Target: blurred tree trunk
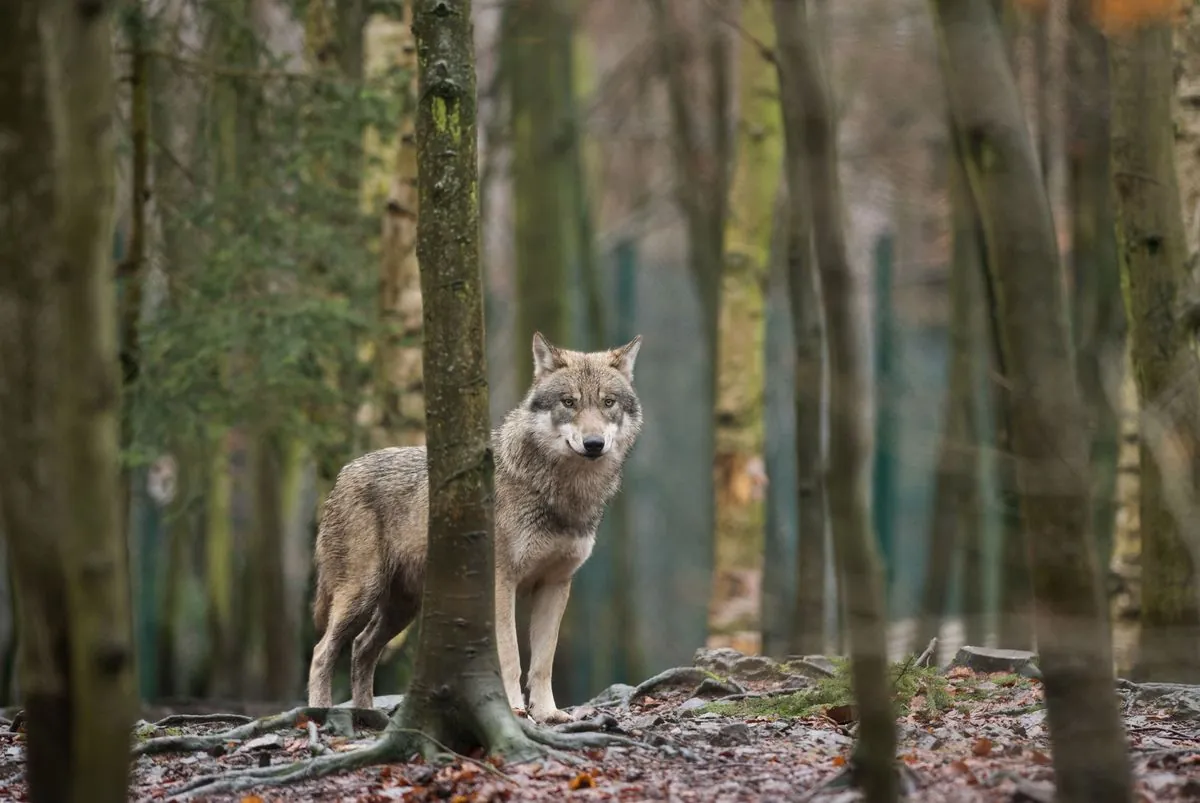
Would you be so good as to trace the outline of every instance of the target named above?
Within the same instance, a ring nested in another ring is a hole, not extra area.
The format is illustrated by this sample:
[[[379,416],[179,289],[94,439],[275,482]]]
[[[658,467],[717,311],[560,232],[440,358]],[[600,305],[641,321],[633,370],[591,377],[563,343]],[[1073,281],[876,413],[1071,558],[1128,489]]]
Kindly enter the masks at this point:
[[[739,25],[749,35],[738,43],[736,130],[733,171],[729,189],[718,345],[715,466],[717,566],[720,571],[757,567],[762,551],[762,493],[752,464],[762,456],[764,290],[769,256],[773,205],[781,162],[780,105],[773,95],[776,87],[775,69],[763,50],[773,48],[774,32],[768,3],[742,3]],[[714,595],[713,604],[719,606],[725,601]]]
[[[980,285],[983,273],[982,246],[978,234],[978,218],[969,187],[960,148],[954,146],[949,173],[953,244],[950,283],[951,320],[948,376],[943,412],[920,622],[914,647],[919,651],[936,635],[948,610],[948,593],[955,556],[962,560],[964,605],[962,612],[966,644],[978,644],[982,633],[979,567],[981,518],[979,514],[980,465],[976,416],[975,359],[980,352],[976,323],[982,310]]]
[[[1090,0],[1070,0],[1068,104],[1068,179],[1071,216],[1071,269],[1074,289],[1073,318],[1080,388],[1091,435],[1090,452],[1093,522],[1102,580],[1106,582],[1111,558],[1116,512],[1116,489],[1121,418],[1116,403],[1124,372],[1125,320],[1116,247],[1109,175],[1109,96],[1106,39],[1090,20]]]
[[[570,85],[571,15],[559,2],[509,3],[504,9],[501,69],[505,72],[511,119],[513,200],[515,213],[516,318],[514,364],[519,388],[524,389],[532,379],[531,341],[534,331],[540,331],[553,342],[570,342],[570,300],[567,285],[567,258],[572,221],[568,192],[572,179],[568,157],[573,136],[569,107],[574,88]]]
[[[126,801],[128,746],[136,700],[126,552],[120,529],[117,317],[111,252],[114,158],[112,58],[108,8],[101,2],[84,6],[64,0],[5,3],[0,20],[0,138],[17,144],[0,156],[0,178],[7,202],[0,218],[0,358],[8,391],[0,396],[0,447],[6,455],[0,485],[0,522],[16,582],[20,626],[19,673],[27,720],[26,775],[31,801]]]
[[[776,63],[785,136],[785,213],[782,219],[786,284],[790,307],[794,361],[794,388],[797,525],[796,580],[788,648],[793,654],[813,654],[825,651],[825,606],[826,532],[825,457],[822,447],[823,404],[825,393],[825,335],[819,277],[813,247],[812,216],[809,182],[805,97],[800,91],[796,75],[804,66],[797,64],[797,39],[804,33],[787,4],[779,0],[773,3],[773,18],[780,44]],[[793,28],[785,34],[778,33],[786,26]]]
[[[1141,418],[1139,511],[1142,537],[1141,614],[1138,675],[1149,680],[1200,681],[1200,622],[1194,553],[1188,546],[1197,540],[1197,482],[1200,478],[1200,409],[1196,398],[1198,363],[1193,347],[1194,325],[1180,309],[1193,290],[1186,263],[1186,246],[1175,165],[1171,109],[1173,89],[1171,28],[1168,22],[1155,22],[1114,35],[1109,42],[1112,115],[1112,174],[1121,272]]]
[[[402,98],[395,164],[382,222],[382,253],[380,269],[379,315],[381,331],[377,348],[376,383],[379,397],[378,425],[371,447],[417,445],[423,442],[424,424],[421,354],[422,315],[419,268],[416,255],[418,207],[415,126],[417,73],[416,50],[411,33],[412,3],[404,3],[399,67],[407,77]]]
[[[661,71],[665,79],[670,125],[669,141],[673,159],[676,201],[683,214],[687,246],[687,260],[699,303],[704,368],[708,373],[696,391],[712,410],[711,425],[697,435],[692,453],[714,469],[709,492],[700,494],[707,507],[705,532],[691,532],[671,546],[696,570],[696,583],[711,589],[715,551],[715,497],[717,402],[717,380],[722,277],[728,207],[732,145],[730,129],[730,62],[727,22],[705,8],[692,36],[678,17],[682,5],[665,0],[650,0]],[[698,113],[696,97],[707,100],[707,114]],[[703,627],[697,635],[702,638],[707,631],[707,612],[703,611]]]
[[[826,79],[803,6],[789,0],[775,0],[781,98],[804,100],[798,120],[785,118],[785,126],[802,125],[802,139],[788,134],[788,143],[804,141],[813,234],[825,320],[827,324],[830,372],[830,400],[829,505],[840,584],[844,589],[853,683],[861,723],[855,757],[866,799],[875,803],[897,799],[895,762],[895,722],[888,679],[884,607],[881,571],[872,536],[870,503],[862,480],[871,447],[862,402],[866,397],[866,348],[858,311],[860,286],[846,256],[836,142]]]
[[[264,662],[262,668],[262,694],[266,699],[281,701],[290,699],[298,691],[300,662],[297,616],[288,604],[284,567],[284,553],[286,518],[289,512],[285,506],[285,475],[290,448],[285,439],[269,431],[259,433],[252,447],[251,468],[253,473],[254,525],[251,558],[255,571],[253,578],[254,604],[252,614],[257,620],[256,640],[262,644]]]
[[[1058,799],[1066,803],[1130,801],[1131,777],[1123,730],[1113,685],[1111,640],[1097,578],[1086,469],[1087,444],[1066,317],[1067,305],[1051,213],[1032,144],[1023,120],[1019,94],[1004,51],[999,26],[987,0],[937,0],[934,4],[955,135],[963,148],[971,188],[983,225],[990,282],[1000,325],[1000,343],[1011,413],[1011,441],[1020,493],[1020,512],[1032,565],[1040,664],[1044,675]]]

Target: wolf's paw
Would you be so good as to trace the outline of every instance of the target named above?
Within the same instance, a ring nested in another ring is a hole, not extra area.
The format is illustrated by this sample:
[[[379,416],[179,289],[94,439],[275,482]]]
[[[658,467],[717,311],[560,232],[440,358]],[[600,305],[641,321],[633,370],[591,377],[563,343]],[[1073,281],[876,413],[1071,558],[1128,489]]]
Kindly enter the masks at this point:
[[[543,710],[532,709],[529,716],[535,721],[541,724],[553,725],[574,721],[571,715],[559,709],[555,709]]]

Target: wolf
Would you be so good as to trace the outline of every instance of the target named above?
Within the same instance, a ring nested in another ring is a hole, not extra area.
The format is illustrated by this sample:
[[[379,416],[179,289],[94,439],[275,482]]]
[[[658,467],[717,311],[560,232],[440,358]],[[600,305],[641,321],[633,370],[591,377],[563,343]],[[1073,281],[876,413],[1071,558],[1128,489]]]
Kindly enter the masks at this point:
[[[494,528],[496,642],[503,684],[511,708],[524,711],[515,612],[517,595],[531,595],[528,715],[537,722],[554,723],[571,719],[555,704],[551,682],[552,663],[573,576],[590,555],[606,505],[619,489],[623,466],[641,430],[644,416],[632,381],[642,336],[616,349],[588,353],[558,348],[537,332],[533,338],[533,381],[522,401],[492,433],[495,468]],[[317,708],[332,705],[331,675],[335,660],[348,641],[353,638],[351,668],[352,704],[360,708],[372,707],[374,670],[386,644],[412,622],[419,610],[426,561],[429,500],[426,447],[377,449],[354,460],[342,468],[325,504],[313,553],[317,580],[312,613],[320,639],[313,651],[308,680],[308,704]]]

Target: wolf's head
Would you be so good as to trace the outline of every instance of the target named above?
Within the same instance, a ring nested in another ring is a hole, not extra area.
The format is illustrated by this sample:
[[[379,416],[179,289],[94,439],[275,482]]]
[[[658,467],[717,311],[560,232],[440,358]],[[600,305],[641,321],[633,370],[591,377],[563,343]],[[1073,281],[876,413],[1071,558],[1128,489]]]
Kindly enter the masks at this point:
[[[642,411],[632,384],[634,366],[641,343],[640,335],[621,348],[596,352],[571,351],[554,346],[540,333],[535,333],[533,340],[534,379],[522,405],[533,427],[533,435],[544,448],[564,456],[593,461],[622,460],[639,433],[642,422]]]

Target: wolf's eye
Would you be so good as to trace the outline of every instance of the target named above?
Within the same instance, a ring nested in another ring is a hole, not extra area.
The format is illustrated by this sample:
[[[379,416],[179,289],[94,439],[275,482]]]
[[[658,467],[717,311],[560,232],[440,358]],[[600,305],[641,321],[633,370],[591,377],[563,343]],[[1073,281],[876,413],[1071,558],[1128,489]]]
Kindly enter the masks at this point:
[[[568,397],[562,399],[562,403],[564,407],[569,408],[575,408],[575,399]]]
[[[603,403],[606,408],[610,408],[615,404],[615,400],[611,398],[606,398]]]

